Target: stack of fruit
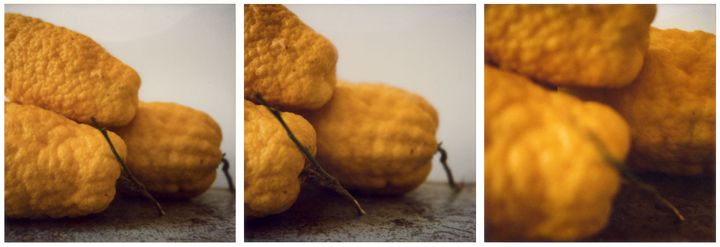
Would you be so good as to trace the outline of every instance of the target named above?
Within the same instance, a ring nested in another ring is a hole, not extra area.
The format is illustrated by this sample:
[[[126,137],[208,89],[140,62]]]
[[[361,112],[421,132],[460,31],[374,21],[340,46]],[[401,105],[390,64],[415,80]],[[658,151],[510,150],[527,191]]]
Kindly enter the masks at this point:
[[[220,146],[222,135],[219,125],[206,113],[173,103],[139,102],[140,77],[134,69],[115,58],[89,37],[35,18],[9,13],[5,17],[5,216],[12,218],[47,218],[76,217],[100,212],[106,209],[116,194],[116,187],[132,193],[138,190],[160,197],[190,198],[205,192],[215,180],[217,168],[223,158]],[[121,160],[126,160],[127,168],[121,168]],[[114,132],[106,132],[103,126],[108,127]],[[98,130],[88,125],[95,124]]]
[[[245,79],[245,160],[245,214],[249,219],[280,213],[288,209],[296,200],[302,184],[301,177],[323,174],[325,170],[331,175],[330,181],[339,181],[341,194],[346,188],[353,192],[374,195],[399,195],[415,189],[425,180],[431,170],[432,158],[439,148],[435,136],[438,126],[438,114],[431,104],[422,97],[406,91],[379,83],[355,83],[340,81],[336,78],[335,67],[338,57],[336,49],[328,40],[303,23],[297,16],[281,5],[245,5]],[[301,146],[297,147],[279,120],[285,121]],[[283,111],[280,120],[272,117],[276,110]],[[309,156],[303,156],[303,148]]]
[[[485,191],[486,237],[490,240],[575,240],[592,236],[604,228],[611,212],[613,200],[620,186],[620,176],[633,180],[632,172],[654,171],[675,175],[714,176],[715,166],[715,35],[699,31],[689,32],[676,29],[661,30],[651,27],[656,11],[656,5],[488,5],[485,9]],[[683,215],[676,211],[677,217],[683,221]]]

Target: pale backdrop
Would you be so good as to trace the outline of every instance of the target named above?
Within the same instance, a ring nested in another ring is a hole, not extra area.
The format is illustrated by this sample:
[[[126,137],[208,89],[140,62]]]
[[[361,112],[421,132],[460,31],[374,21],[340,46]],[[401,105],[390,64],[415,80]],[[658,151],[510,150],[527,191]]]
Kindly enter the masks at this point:
[[[664,29],[667,28],[677,28],[688,31],[692,31],[699,30],[715,34],[715,6],[707,4],[703,5],[695,4],[660,4],[658,7],[657,14],[652,24],[652,26]]]

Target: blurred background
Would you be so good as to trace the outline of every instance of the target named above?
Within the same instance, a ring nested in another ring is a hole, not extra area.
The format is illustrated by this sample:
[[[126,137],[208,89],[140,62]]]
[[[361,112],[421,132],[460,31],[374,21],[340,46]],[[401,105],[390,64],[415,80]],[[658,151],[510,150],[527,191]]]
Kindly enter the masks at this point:
[[[139,93],[140,101],[163,101],[179,103],[208,113],[221,127],[223,134],[221,148],[231,163],[231,174],[235,174],[235,167],[240,165],[235,160],[235,116],[236,62],[235,39],[235,5],[198,5],[5,5],[5,12],[13,12],[41,19],[59,26],[63,26],[90,37],[100,44],[114,56],[135,69],[140,75],[142,82]],[[220,172],[213,187],[228,187],[225,178]]]
[[[657,8],[657,13],[652,25],[652,26],[663,29],[670,28],[676,28],[688,31],[692,31],[699,30],[715,34],[715,14],[716,12],[715,5],[709,4],[659,4]]]
[[[476,145],[475,141],[476,129],[476,65],[476,49],[475,45],[476,29],[475,5],[459,5],[285,5],[308,25],[327,38],[336,46],[339,56],[337,67],[337,78],[354,82],[381,82],[401,88],[423,96],[433,104],[440,116],[439,130],[436,136],[443,144],[449,155],[448,161],[456,180],[462,182],[475,182],[476,162]],[[446,182],[447,178],[436,154],[433,163],[433,168],[428,180]]]

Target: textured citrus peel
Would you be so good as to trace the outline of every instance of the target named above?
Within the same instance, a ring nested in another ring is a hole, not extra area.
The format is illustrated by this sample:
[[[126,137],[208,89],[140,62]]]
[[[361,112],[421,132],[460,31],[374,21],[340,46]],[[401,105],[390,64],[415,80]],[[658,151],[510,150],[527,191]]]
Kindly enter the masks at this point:
[[[312,181],[323,187],[330,188],[353,203],[360,216],[367,214],[355,197],[344,188],[337,179],[325,171],[311,153],[295,136],[285,122],[280,114],[280,112],[267,104],[260,94],[255,94],[254,98],[262,105],[266,107],[281,124],[288,136],[303,154],[307,160],[311,162],[312,166],[305,166],[303,172],[310,177]]]
[[[607,106],[593,102],[583,101],[566,94],[547,90],[525,77],[485,65],[485,185],[486,237],[497,240],[573,240],[582,239],[596,234],[606,227],[612,211],[613,201],[620,187],[621,178],[619,172],[607,163],[585,132],[589,131],[597,135],[612,156],[624,160],[630,148],[630,129],[622,117]]]
[[[424,97],[400,88],[381,83],[353,83],[341,81],[336,87],[332,99],[320,110],[302,113],[315,128],[318,134],[318,146],[317,159],[328,172],[334,176],[348,189],[357,193],[381,195],[400,195],[413,190],[424,182],[432,169],[433,158],[438,151],[436,135],[439,123],[438,111]]]
[[[150,192],[156,197],[173,198],[190,198],[198,196],[210,189],[218,174],[218,168],[222,162],[222,152],[220,148],[222,141],[222,130],[212,117],[206,113],[183,105],[169,102],[140,102],[136,117],[127,125],[113,130],[128,144],[128,155],[125,162],[138,179],[143,182]]]
[[[552,5],[534,4],[494,4],[485,6],[485,59],[501,68],[527,76],[535,80],[560,85],[572,85],[590,87],[617,88],[631,83],[643,65],[643,58],[648,46],[648,33],[656,12],[656,5],[556,4]]]
[[[116,194],[116,186],[122,170],[117,164],[114,155],[105,147],[106,141],[100,133],[92,126],[75,122],[57,113],[35,106],[5,102],[5,163],[5,217],[10,218],[28,218],[32,219],[76,217],[99,213],[107,209]],[[127,149],[125,142],[115,133],[107,132],[114,144],[120,157],[126,157]]]
[[[63,27],[57,26],[39,19],[12,13],[5,13],[5,96],[8,101],[34,105],[55,112],[78,122],[90,124],[90,118],[95,117],[103,126],[114,127],[125,125],[133,119],[138,105],[138,93],[141,82],[140,76],[134,69],[116,58],[91,38]]]
[[[336,65],[338,57],[337,50],[330,41],[305,24],[297,16],[284,6],[275,4],[246,4],[244,8],[245,17],[244,46],[244,95],[247,100],[255,101],[253,95],[257,93],[262,94],[265,100],[272,106],[284,111],[314,110],[320,108],[332,97],[334,86],[336,82]]]
[[[101,132],[108,144],[113,154],[118,162],[122,168],[122,171],[120,179],[126,186],[136,192],[140,193],[154,204],[160,216],[165,215],[165,211],[160,204],[149,192],[143,183],[138,180],[132,173],[125,164],[123,160],[117,152],[114,146],[107,133],[107,130],[98,123],[93,116],[91,119],[93,126]]]
[[[615,89],[596,89],[576,87],[561,87],[560,90],[567,92],[586,100],[599,102],[609,105],[624,117],[632,129],[632,150],[625,165],[635,170],[661,172],[667,174],[693,176],[699,175],[714,176],[716,168],[715,146],[716,66],[716,35],[701,31],[689,32],[677,29],[660,29],[652,28],[650,32],[650,43],[642,70],[630,85]]]

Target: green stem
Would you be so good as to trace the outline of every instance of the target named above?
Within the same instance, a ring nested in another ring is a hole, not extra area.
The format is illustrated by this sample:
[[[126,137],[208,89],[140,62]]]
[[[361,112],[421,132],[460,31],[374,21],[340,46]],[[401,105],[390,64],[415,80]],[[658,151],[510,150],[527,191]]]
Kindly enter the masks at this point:
[[[133,175],[120,156],[116,150],[114,146],[107,133],[107,130],[98,123],[94,117],[91,118],[93,126],[99,130],[102,134],[109,145],[111,150],[114,155],[116,159],[122,167],[123,171],[121,175],[126,182],[129,180],[135,187],[134,189],[140,192],[143,196],[147,198],[154,203],[157,209],[160,216],[165,215],[165,212],[159,202],[152,196],[144,185]]]
[[[366,215],[365,211],[359,203],[340,183],[337,179],[325,171],[314,158],[310,151],[297,139],[281,116],[280,112],[267,104],[260,94],[256,94],[255,97],[260,104],[267,108],[280,123],[289,137],[297,147],[310,162],[313,166],[310,174],[317,178],[322,178],[326,183],[331,184],[331,188],[354,203],[356,209],[360,215]],[[313,172],[317,172],[322,176],[316,176]],[[327,184],[319,183],[324,186]]]

